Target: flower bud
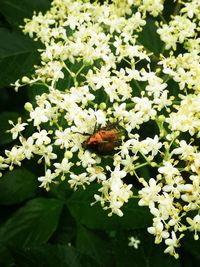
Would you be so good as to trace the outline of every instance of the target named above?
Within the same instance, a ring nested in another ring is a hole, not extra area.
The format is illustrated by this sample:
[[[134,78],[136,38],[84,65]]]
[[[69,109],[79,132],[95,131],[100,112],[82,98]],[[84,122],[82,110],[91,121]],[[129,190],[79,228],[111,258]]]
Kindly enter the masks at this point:
[[[105,102],[101,102],[103,103],[100,103],[99,107],[101,110],[105,110],[107,107],[107,106]]]
[[[31,81],[30,80],[27,76],[23,76],[25,77],[22,77],[22,83],[27,84]]]
[[[26,111],[27,110],[29,112],[31,112],[33,109],[33,107],[31,103],[30,102],[26,102],[28,103],[25,103],[24,107]]]
[[[71,159],[73,157],[73,153],[70,151],[66,151],[64,155],[66,157],[64,158]]]

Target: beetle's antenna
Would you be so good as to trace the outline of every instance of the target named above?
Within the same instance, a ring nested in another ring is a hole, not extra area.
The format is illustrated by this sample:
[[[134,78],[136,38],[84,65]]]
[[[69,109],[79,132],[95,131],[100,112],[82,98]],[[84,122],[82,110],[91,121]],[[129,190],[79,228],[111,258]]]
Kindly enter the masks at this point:
[[[97,120],[95,123],[94,130],[94,134],[96,132],[97,128]]]
[[[95,122],[93,135],[97,130],[97,119],[96,114],[94,115],[96,119]]]
[[[86,133],[76,132],[72,132],[75,133],[80,134],[84,136],[90,136],[92,134]]]

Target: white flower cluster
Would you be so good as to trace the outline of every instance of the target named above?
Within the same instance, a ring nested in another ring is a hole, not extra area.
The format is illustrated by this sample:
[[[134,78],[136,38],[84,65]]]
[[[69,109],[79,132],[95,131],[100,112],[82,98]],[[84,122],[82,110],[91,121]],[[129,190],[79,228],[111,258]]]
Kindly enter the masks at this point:
[[[198,232],[200,229],[200,217],[198,213],[191,218],[188,214],[189,211],[194,211],[199,210],[200,200],[200,153],[194,146],[188,145],[183,139],[178,143],[178,147],[172,150],[168,158],[158,170],[159,173],[155,179],[151,178],[148,183],[142,179],[141,180],[144,186],[139,193],[141,198],[138,205],[145,206],[149,206],[151,212],[154,217],[152,226],[148,228],[149,233],[155,235],[155,242],[160,243],[164,238],[166,245],[168,245],[165,251],[178,258],[178,254],[174,251],[180,245],[179,241],[185,235],[181,234],[187,229],[194,231],[194,239],[199,240]],[[179,162],[179,161],[187,163],[182,170],[177,165]],[[174,161],[173,155],[178,155],[179,160]],[[188,224],[188,227],[183,220],[185,216]]]
[[[141,184],[139,195],[141,206],[148,206],[153,216],[153,225],[147,230],[155,236],[155,242],[160,243],[163,239],[167,247],[165,251],[178,258],[177,250],[184,231],[189,230],[194,232],[194,238],[198,240],[198,231],[200,231],[200,152],[199,145],[195,145],[195,137],[199,137],[200,121],[199,111],[200,69],[199,61],[200,41],[198,37],[200,12],[198,0],[193,0],[183,4],[179,14],[174,14],[170,23],[158,23],[159,27],[157,31],[165,45],[165,53],[159,58],[152,54],[137,39],[146,23],[146,13],[156,17],[162,13],[164,0],[116,0],[111,3],[100,4],[96,2],[92,4],[87,1],[53,0],[51,9],[44,14],[34,14],[32,19],[26,19],[23,31],[35,40],[40,40],[44,47],[40,52],[41,56],[41,64],[35,67],[35,73],[31,78],[25,77],[15,83],[16,90],[26,84],[43,86],[48,92],[36,96],[35,104],[26,103],[25,107],[30,116],[26,123],[19,119],[17,123],[10,121],[13,127],[10,131],[14,140],[19,137],[20,144],[5,152],[5,157],[0,157],[0,168],[3,170],[7,168],[11,170],[25,159],[29,160],[35,155],[45,167],[45,175],[38,178],[44,188],[49,191],[51,184],[67,180],[72,188],[76,190],[80,186],[84,188],[92,182],[98,183],[100,187],[94,198],[105,210],[109,210],[109,215],[116,214],[123,217],[122,207],[133,195],[133,188],[137,179]],[[152,166],[154,178],[147,181],[142,177],[138,169]],[[28,124],[32,124],[35,130],[33,134],[27,137],[21,133]],[[186,52],[176,53],[177,45],[182,45]],[[173,91],[167,80],[172,80],[178,89]],[[131,177],[131,181],[125,182],[127,177]]]
[[[168,23],[170,24],[163,24],[162,27],[157,30],[161,37],[161,40],[166,43],[166,49],[168,49],[172,48],[175,50],[177,46],[177,43],[182,43],[187,39],[195,36],[195,30],[197,26],[197,25],[185,16],[181,16],[177,15],[172,18],[172,20]]]
[[[169,124],[169,127],[174,131],[189,132],[191,136],[192,135],[197,134],[197,136],[199,136],[200,128],[200,115],[199,117],[200,111],[200,104],[199,106],[200,100],[200,95],[191,94],[186,96],[182,96],[182,99],[179,106],[178,104],[176,107],[177,111],[176,112],[172,112],[166,120]]]
[[[153,16],[155,17],[159,15],[163,10],[164,6],[163,7],[164,1],[165,0],[128,0],[127,2],[130,4],[132,4],[138,7],[139,11],[142,11],[145,15],[147,12],[149,13]]]
[[[163,72],[168,75],[172,77],[174,81],[178,83],[181,90],[185,89],[186,87],[191,90],[193,90],[198,93],[200,92],[200,57],[199,53],[200,45],[200,38],[197,38],[199,39],[194,40],[198,42],[198,46],[195,47],[195,43],[190,42],[190,45],[187,41],[186,43],[188,50],[189,48],[189,53],[187,52],[180,54],[176,57],[172,55],[172,56],[165,58],[158,63],[163,66]]]
[[[171,49],[176,50],[177,46],[177,44],[182,43],[183,43],[188,40],[194,40],[198,37],[199,27],[199,22],[200,16],[199,12],[200,8],[200,2],[197,0],[190,0],[185,3],[184,1],[180,1],[182,5],[179,12],[181,14],[176,14],[177,10],[175,8],[175,12],[170,22],[168,23],[162,21],[161,26],[157,31],[159,34],[162,41],[165,42],[165,48],[168,49],[173,48]]]

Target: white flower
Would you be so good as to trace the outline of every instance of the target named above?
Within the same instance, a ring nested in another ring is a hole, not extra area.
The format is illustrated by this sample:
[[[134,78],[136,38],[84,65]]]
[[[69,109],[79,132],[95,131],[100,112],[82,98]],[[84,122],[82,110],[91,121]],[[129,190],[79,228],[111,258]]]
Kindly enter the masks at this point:
[[[95,99],[95,97],[91,92],[90,94],[89,87],[85,85],[86,86],[78,87],[71,87],[70,90],[71,93],[74,97],[74,101],[77,103],[83,103],[81,104],[85,105],[89,102],[87,101],[91,101]]]
[[[92,166],[94,167],[88,166],[90,167],[86,167],[88,168],[86,169],[88,173],[90,176],[90,180],[91,182],[97,179],[98,182],[105,180],[106,180],[106,176],[104,170],[101,166]]]
[[[23,151],[23,152],[25,156],[28,160],[32,158],[30,157],[32,157],[34,152],[36,149],[34,143],[34,141],[32,137],[30,137],[26,140],[25,138],[19,137],[19,139],[22,145]]]
[[[118,103],[114,103],[113,107],[114,111],[113,113],[114,117],[120,120],[122,120],[127,117],[128,119],[129,113],[129,112],[126,108],[126,104],[124,103],[120,104]]]
[[[188,2],[184,3],[183,1],[183,4],[185,6],[181,9],[181,13],[185,13],[189,18],[193,18],[195,14],[196,15],[198,16],[196,17],[200,16],[199,14],[199,10],[200,6],[199,0],[193,0],[190,2]]]
[[[48,117],[45,109],[39,108],[41,107],[36,107],[35,110],[34,109],[31,113],[30,111],[30,117],[33,121],[34,119],[34,126],[38,126],[42,123],[44,123],[48,121]]]
[[[6,158],[5,162],[11,164],[12,167],[13,164],[21,166],[21,162],[24,158],[23,148],[21,147],[18,148],[14,146],[9,152],[9,150],[5,150],[5,155],[6,153],[7,159]]]
[[[48,136],[48,132],[45,130],[43,130],[39,132],[35,132],[32,136],[33,139],[36,139],[35,144],[39,147],[43,145],[43,144],[46,145],[51,143],[51,139]]]
[[[148,120],[156,115],[156,109],[155,111],[152,107],[152,102],[146,97],[141,98],[137,97],[134,97],[133,100],[136,104],[134,109],[136,110],[134,111],[140,111],[142,114],[143,121],[148,121]]]
[[[5,163],[5,158],[1,156],[0,157],[0,170],[2,170],[8,167],[9,165]]]
[[[138,249],[139,245],[141,242],[138,238],[132,236],[128,238],[129,240],[128,246],[133,247],[136,249]]]
[[[50,189],[49,184],[53,183],[51,182],[55,183],[55,181],[52,181],[56,178],[56,174],[55,173],[51,173],[51,170],[49,169],[47,169],[45,173],[45,176],[38,177],[38,181],[42,183],[41,184],[40,187],[44,187],[47,191]]]
[[[136,166],[135,167],[135,162],[133,161],[135,161],[139,158],[136,156],[137,157],[126,155],[126,157],[122,159],[121,160],[121,164],[124,166],[123,170],[127,173],[131,173],[129,174],[134,175],[134,171]]]
[[[18,123],[15,125],[10,119],[9,123],[13,125],[13,128],[8,131],[12,133],[12,139],[16,139],[18,137],[19,133],[23,131],[24,130],[26,125],[29,125],[26,123],[21,123],[21,118],[18,118]]]
[[[72,189],[73,187],[75,191],[76,190],[78,186],[82,186],[85,190],[85,185],[89,185],[90,183],[90,179],[87,173],[85,172],[77,175],[72,173],[70,175],[70,180],[68,180],[69,183]]]
[[[62,148],[68,149],[70,145],[71,139],[72,138],[71,135],[71,130],[70,128],[66,128],[64,131],[56,130],[55,132],[55,136],[56,140],[55,140],[54,144],[61,147]]]
[[[164,225],[162,221],[162,220],[163,219],[158,216],[153,219],[153,226],[147,228],[148,232],[151,234],[155,235],[155,243],[158,244],[163,240],[161,239],[165,239],[169,237],[169,232],[164,229]]]
[[[179,243],[180,239],[184,236],[182,235],[178,238],[177,239],[176,234],[173,230],[172,233],[171,238],[167,238],[165,241],[165,243],[167,246],[167,247],[164,252],[167,253],[168,253],[173,256],[177,259],[179,257],[178,253],[176,253],[175,249],[179,247],[180,245]]]
[[[183,178],[179,176],[174,176],[176,177],[172,177],[174,178],[166,181],[166,185],[163,186],[162,190],[165,192],[171,192],[175,198],[180,198],[182,191],[185,191],[186,189],[187,188],[183,185],[184,181]]]
[[[157,153],[158,155],[159,150],[162,146],[162,143],[158,141],[160,140],[159,139],[157,135],[153,138],[149,138],[148,136],[145,140],[140,141],[141,147],[140,151],[144,154],[147,155],[145,154],[150,154],[151,152],[151,156],[153,156],[154,157]]]
[[[107,121],[106,116],[106,115],[104,111],[100,110],[94,110],[90,108],[89,108],[88,112],[91,117],[95,117],[96,119],[96,125],[100,125],[105,126],[106,124],[106,119]]]
[[[197,173],[198,175],[200,172],[200,153],[194,153],[190,156],[189,160],[191,164],[190,167],[192,171]]]
[[[78,158],[80,159],[81,164],[85,169],[88,166],[92,165],[98,162],[98,163],[100,162],[100,158],[96,156],[96,154],[89,152],[91,151],[85,150],[86,151],[80,150],[78,154]]]
[[[40,157],[40,163],[43,158],[44,158],[46,165],[50,166],[51,165],[51,161],[52,159],[56,159],[57,157],[58,156],[54,153],[53,152],[53,147],[50,145],[46,146],[42,145],[43,146],[40,146],[38,150],[35,153],[39,154],[37,155],[42,155],[41,159]]]
[[[175,154],[179,154],[182,159],[187,159],[195,152],[194,147],[188,144],[187,144],[185,140],[181,140],[179,144],[181,146],[179,147],[174,149],[171,153],[172,155]]]
[[[106,88],[110,83],[110,67],[108,66],[102,66],[101,69],[96,71],[94,74],[92,70],[89,70],[86,77],[88,83],[92,88],[93,90],[97,90],[101,88],[102,87]]]
[[[199,238],[199,236],[197,232],[199,232],[200,230],[200,216],[198,213],[193,219],[189,217],[186,218],[186,219],[190,226],[188,227],[190,231],[194,231],[195,232],[194,237],[195,240],[198,240]]]
[[[159,194],[160,190],[161,192],[161,187],[157,182],[155,179],[151,178],[149,181],[149,184],[145,182],[144,187],[144,188],[139,191],[139,193],[140,199],[138,204],[141,206],[149,205],[151,203],[158,200]]]
[[[68,158],[63,158],[62,162],[60,163],[56,163],[52,164],[54,165],[56,169],[55,168],[55,172],[59,174],[60,173],[62,173],[62,175],[61,179],[64,180],[65,178],[65,174],[69,173],[69,172],[71,168],[74,164],[67,159]]]
[[[158,167],[158,171],[162,174],[163,174],[166,179],[167,183],[169,180],[170,182],[172,178],[177,175],[180,175],[179,170],[173,166],[171,162],[167,161],[165,163],[164,161],[164,166],[163,166],[159,168]]]
[[[58,79],[62,79],[64,78],[64,74],[62,70],[63,68],[63,64],[59,61],[49,61],[49,62],[45,64],[40,68],[39,68],[35,71],[39,78],[43,80],[44,79],[48,79],[46,78],[53,80],[53,81],[57,81]]]

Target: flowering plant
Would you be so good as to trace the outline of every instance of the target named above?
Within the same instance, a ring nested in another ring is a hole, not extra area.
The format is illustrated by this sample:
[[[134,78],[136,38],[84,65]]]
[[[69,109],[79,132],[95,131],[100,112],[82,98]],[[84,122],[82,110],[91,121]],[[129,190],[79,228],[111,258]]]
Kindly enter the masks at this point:
[[[29,117],[23,120],[19,117],[17,121],[9,120],[11,126],[9,130],[13,140],[19,140],[9,149],[5,148],[5,154],[0,157],[0,168],[4,171],[8,169],[12,171],[15,167],[23,165],[22,161],[37,159],[37,163],[44,167],[38,178],[41,187],[51,192],[57,186],[66,188],[67,184],[80,194],[81,187],[86,190],[81,192],[87,196],[88,192],[92,195],[91,204],[97,208],[99,203],[109,216],[125,217],[127,202],[137,218],[133,230],[146,227],[148,232],[153,235],[156,244],[163,242],[165,246],[164,251],[178,259],[180,246],[185,234],[191,231],[195,240],[199,240],[200,222],[200,151],[199,146],[200,114],[200,40],[198,36],[200,27],[200,4],[198,0],[182,1],[173,1],[173,10],[167,10],[168,1],[160,0],[126,0],[122,1],[118,0],[90,3],[89,1],[53,0],[50,9],[44,13],[35,13],[31,19],[25,19],[25,24],[22,28],[23,32],[42,45],[38,50],[40,55],[40,62],[34,66],[34,72],[17,80],[14,85],[16,92],[28,87],[34,92],[41,91],[24,105]],[[131,237],[129,245],[137,248],[143,245],[137,238]],[[76,199],[76,194],[67,203],[73,215],[79,213],[73,210],[69,202]],[[87,225],[86,218],[82,222]],[[87,210],[94,209],[88,206]],[[4,227],[0,234],[4,233]]]

